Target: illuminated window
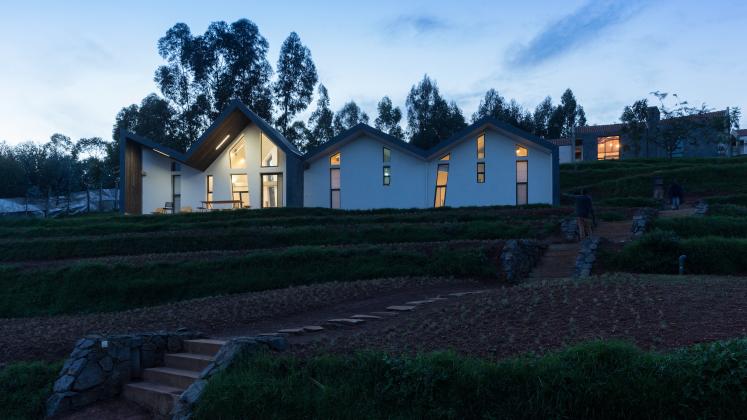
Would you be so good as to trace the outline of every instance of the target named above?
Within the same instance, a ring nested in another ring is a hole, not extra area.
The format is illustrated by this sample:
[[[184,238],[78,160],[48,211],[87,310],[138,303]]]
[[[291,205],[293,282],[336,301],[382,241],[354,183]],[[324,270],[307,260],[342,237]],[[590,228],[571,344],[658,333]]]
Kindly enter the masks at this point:
[[[175,173],[172,177],[172,196],[173,210],[172,208],[173,213],[179,212],[181,201],[181,176]]]
[[[384,166],[383,169],[383,184],[384,186],[388,186],[390,185],[391,175],[391,170],[390,166]]]
[[[231,174],[232,201],[233,200],[238,202],[233,204],[234,208],[250,208],[249,198],[248,179],[247,174]]]
[[[261,167],[277,167],[279,162],[278,155],[278,148],[264,133],[260,133],[261,141]]]
[[[245,142],[239,139],[239,142],[234,148],[230,150],[229,155],[229,160],[230,168],[235,169],[241,169],[246,168]]]
[[[330,158],[330,165],[333,166],[339,166],[341,162],[341,156],[340,152],[333,154]]]
[[[620,159],[620,140],[619,136],[609,136],[607,137],[600,137],[597,139],[598,153],[598,160],[616,160]]]
[[[282,199],[283,196],[282,191],[282,174],[262,174],[262,208],[270,208],[281,207],[283,206]]]
[[[214,184],[213,175],[207,175],[206,178],[206,200],[212,202],[213,200]]]
[[[481,160],[485,158],[485,135],[484,133],[477,137],[477,160]]]
[[[391,152],[389,148],[384,147],[383,150],[383,162],[387,163],[391,161]]]
[[[516,162],[516,205],[523,205],[528,204],[528,161],[522,160]]]
[[[447,154],[443,156],[438,160],[443,161],[449,161],[450,159],[450,154]]]
[[[437,175],[435,192],[434,203],[434,207],[443,207],[445,204],[446,190],[448,179],[449,164],[439,164],[437,168]]]
[[[519,157],[526,157],[528,154],[528,152],[526,148],[519,145],[516,145],[516,150],[515,148],[516,156]]]
[[[478,162],[477,165],[477,183],[484,183],[485,181],[485,163],[483,162]]]
[[[581,139],[576,139],[575,142],[575,149],[574,160],[583,160],[583,140]]]
[[[337,209],[341,208],[341,197],[340,186],[341,188],[340,169],[338,168],[330,168],[330,208]],[[339,161],[339,152],[338,155],[338,163]]]

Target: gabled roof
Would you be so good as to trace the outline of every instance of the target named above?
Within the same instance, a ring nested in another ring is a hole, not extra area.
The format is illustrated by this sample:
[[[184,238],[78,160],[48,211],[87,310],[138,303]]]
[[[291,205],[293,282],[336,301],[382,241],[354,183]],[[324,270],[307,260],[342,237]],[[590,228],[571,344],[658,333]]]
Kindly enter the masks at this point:
[[[472,137],[478,132],[486,128],[490,127],[517,140],[523,140],[537,145],[550,151],[556,150],[557,146],[528,132],[492,117],[484,117],[456,133],[447,139],[440,142],[425,151],[425,157],[429,160],[439,156],[443,152],[455,144]]]
[[[122,137],[139,143],[145,146],[162,153],[178,161],[202,171],[206,170],[210,165],[225,149],[231,142],[224,139],[233,140],[250,123],[254,123],[263,132],[282,150],[287,154],[301,155],[297,148],[291,143],[279,132],[255,113],[247,108],[241,101],[234,99],[227,106],[199,139],[193,143],[186,153],[182,153],[158,144],[144,137],[128,132],[123,132]]]
[[[623,129],[624,125],[619,123],[615,124],[597,125],[575,127],[575,134],[587,134],[592,133],[603,134],[607,134],[618,133]]]
[[[377,139],[384,143],[413,155],[424,160],[423,150],[405,141],[390,135],[382,131],[363,123],[359,123],[330,140],[308,151],[304,156],[304,160],[313,160],[319,156],[331,151],[351,141],[364,135],[368,135]]]
[[[747,136],[747,129],[739,129],[741,130],[736,130],[736,135],[740,137]]]
[[[157,143],[145,137],[123,130],[120,133],[121,148],[123,149],[125,141],[133,141],[173,159],[182,163],[186,163],[187,158],[184,153],[175,150]]]
[[[445,140],[428,149],[423,149],[383,132],[368,125],[361,123],[349,129],[327,142],[307,152],[304,156],[303,160],[314,160],[320,155],[330,152],[348,142],[360,137],[365,134],[372,136],[389,145],[396,147],[424,160],[430,160],[444,150],[463,140],[471,138],[477,132],[489,127],[493,128],[511,137],[529,142],[551,151],[557,146],[545,140],[513,126],[509,124],[490,117],[481,119],[461,130]]]

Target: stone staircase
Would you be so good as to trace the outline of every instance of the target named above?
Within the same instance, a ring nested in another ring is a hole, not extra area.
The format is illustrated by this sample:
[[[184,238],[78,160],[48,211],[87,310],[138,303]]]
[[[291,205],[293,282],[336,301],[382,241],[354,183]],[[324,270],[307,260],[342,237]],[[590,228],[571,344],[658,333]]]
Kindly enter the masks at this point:
[[[210,339],[184,340],[184,353],[167,353],[164,357],[164,366],[143,369],[142,380],[126,384],[123,390],[123,397],[144,407],[152,412],[156,418],[164,418],[168,417],[175,403],[183,391],[199,378],[201,371],[212,362],[225,341]]]
[[[577,241],[572,243],[562,243],[550,244],[537,265],[531,272],[529,276],[530,279],[544,279],[573,277],[575,270],[575,262],[579,251],[580,245]]]

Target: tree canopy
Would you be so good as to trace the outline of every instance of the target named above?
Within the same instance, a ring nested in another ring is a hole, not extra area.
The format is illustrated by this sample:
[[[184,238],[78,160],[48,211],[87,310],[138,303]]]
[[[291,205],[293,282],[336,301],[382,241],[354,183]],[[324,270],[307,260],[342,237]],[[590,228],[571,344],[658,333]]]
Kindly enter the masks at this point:
[[[411,143],[419,147],[426,149],[449,137],[456,132],[466,126],[463,114],[455,102],[447,103],[445,99],[441,97],[437,84],[425,75],[421,81],[412,87],[407,97],[406,104],[409,135]]]
[[[388,96],[384,96],[377,105],[378,115],[375,121],[375,127],[380,130],[399,139],[404,139],[404,132],[401,127],[400,123],[402,116],[401,110],[397,107],[394,107],[391,100]]]
[[[278,128],[287,138],[293,117],[299,112],[305,110],[310,102],[318,79],[316,69],[311,57],[309,49],[302,44],[299,36],[295,32],[291,33],[282,45],[277,65],[277,71],[278,77],[273,86],[275,97],[275,102],[278,106],[280,111],[277,121]]]

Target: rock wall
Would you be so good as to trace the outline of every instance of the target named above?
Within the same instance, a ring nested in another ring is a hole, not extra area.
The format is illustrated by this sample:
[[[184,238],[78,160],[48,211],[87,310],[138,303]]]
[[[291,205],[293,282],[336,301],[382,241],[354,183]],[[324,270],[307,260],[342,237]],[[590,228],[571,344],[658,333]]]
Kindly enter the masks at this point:
[[[596,252],[599,246],[600,238],[598,237],[591,237],[583,240],[580,245],[575,264],[574,277],[581,278],[589,277],[594,263],[596,259]]]
[[[192,418],[194,409],[201,398],[208,381],[211,377],[228,368],[242,356],[250,353],[269,350],[274,351],[284,351],[288,345],[284,337],[279,336],[277,337],[244,337],[231,339],[224,345],[216,356],[215,360],[202,371],[199,378],[183,392],[179,399],[176,403],[172,413],[172,420],[187,420]]]
[[[695,205],[695,215],[698,216],[703,216],[707,215],[709,208],[709,207],[708,203],[704,200],[699,200]]]
[[[528,275],[539,261],[547,245],[537,240],[524,239],[514,240],[516,239],[506,241],[500,257],[500,262],[501,270],[500,277],[510,283],[517,283]]]
[[[658,213],[658,210],[654,208],[642,208],[637,210],[634,216],[631,228],[631,232],[634,237],[640,236],[644,234],[647,230],[650,224],[656,217]]]
[[[83,338],[78,341],[69,357],[65,362],[53,387],[53,393],[47,402],[47,416],[50,417],[83,407],[97,401],[114,397],[120,393],[124,384],[128,383],[131,379],[141,377],[143,369],[163,365],[164,353],[181,352],[184,340],[204,337],[200,334],[183,330],[175,332],[160,332],[110,336],[90,335]]]
[[[579,237],[579,232],[577,219],[576,216],[563,219],[560,224],[561,232],[565,240],[569,242],[577,241]]]

